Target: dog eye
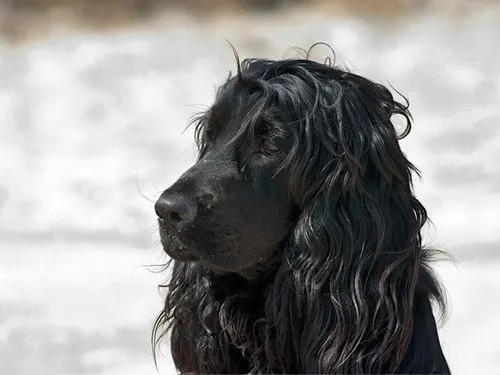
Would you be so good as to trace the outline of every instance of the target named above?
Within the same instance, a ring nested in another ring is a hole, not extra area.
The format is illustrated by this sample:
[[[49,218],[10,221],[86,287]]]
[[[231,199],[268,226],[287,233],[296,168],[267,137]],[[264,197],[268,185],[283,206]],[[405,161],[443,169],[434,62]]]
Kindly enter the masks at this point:
[[[261,144],[259,150],[260,153],[268,157],[273,157],[277,155],[280,151],[279,147],[270,139],[269,138],[266,138],[262,139]]]
[[[214,134],[212,130],[210,129],[206,129],[205,132],[205,136],[208,141],[213,141],[214,137]]]

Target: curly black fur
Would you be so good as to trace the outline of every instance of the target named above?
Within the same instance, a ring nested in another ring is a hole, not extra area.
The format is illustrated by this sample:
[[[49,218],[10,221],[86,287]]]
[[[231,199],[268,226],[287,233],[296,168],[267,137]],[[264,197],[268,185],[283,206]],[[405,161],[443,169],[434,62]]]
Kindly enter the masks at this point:
[[[164,308],[154,325],[153,344],[169,333],[174,362],[180,373],[243,373],[319,374],[364,373],[450,373],[441,349],[431,302],[445,307],[442,291],[428,264],[436,251],[422,247],[421,229],[427,220],[426,210],[412,192],[412,173],[419,173],[402,152],[397,140],[410,132],[411,120],[408,105],[397,102],[386,87],[333,66],[304,59],[280,60],[247,59],[238,64],[238,73],[228,78],[218,91],[214,106],[196,119],[196,135],[200,152],[198,162],[159,198],[182,195],[196,204],[196,218],[182,230],[169,227],[159,212],[163,246],[174,259]],[[401,115],[408,125],[399,137],[391,119],[395,115]]]

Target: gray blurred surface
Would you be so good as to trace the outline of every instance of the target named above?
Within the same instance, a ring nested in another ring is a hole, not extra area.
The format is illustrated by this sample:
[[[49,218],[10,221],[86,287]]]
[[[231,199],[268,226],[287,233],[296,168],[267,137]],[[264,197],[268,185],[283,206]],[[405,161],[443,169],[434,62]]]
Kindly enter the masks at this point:
[[[496,14],[479,14],[466,20],[452,21],[430,16],[384,22],[329,17],[319,14],[291,14],[241,17],[200,25],[193,21],[152,27],[133,27],[106,34],[82,32],[15,47],[4,45],[0,53],[0,374],[156,374],[149,346],[150,327],[162,303],[156,287],[166,275],[150,273],[145,266],[166,261],[157,242],[152,201],[195,159],[192,129],[181,134],[190,115],[210,104],[216,87],[234,66],[231,52],[223,38],[231,40],[242,57],[281,57],[291,46],[309,47],[314,41],[328,41],[336,50],[338,63],[384,84],[391,84],[409,97],[415,120],[413,131],[401,144],[409,157],[423,172],[424,179],[415,186],[435,225],[426,231],[426,242],[449,251],[459,262],[438,264],[438,269],[450,296],[450,317],[440,332],[452,370],[457,374],[497,373],[500,364],[498,309],[500,305],[500,25]],[[169,374],[174,371],[168,356],[160,361],[160,373]]]

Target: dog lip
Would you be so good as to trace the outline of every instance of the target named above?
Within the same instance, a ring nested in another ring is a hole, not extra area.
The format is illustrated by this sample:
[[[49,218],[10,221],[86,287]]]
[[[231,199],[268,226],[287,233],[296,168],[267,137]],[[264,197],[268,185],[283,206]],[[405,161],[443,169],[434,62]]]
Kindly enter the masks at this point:
[[[187,247],[183,245],[180,241],[175,240],[173,241],[162,241],[163,249],[167,255],[176,260],[183,261],[195,261],[199,260],[199,257],[192,253]]]
[[[176,251],[172,251],[171,249],[167,250],[166,250],[164,246],[164,249],[168,256],[175,260],[186,262],[191,261],[198,261],[199,259],[197,256],[191,253],[187,254],[180,253]]]
[[[183,261],[194,261],[199,260],[199,257],[189,251],[189,247],[184,244],[175,233],[168,228],[162,220],[159,220],[159,225],[161,241],[163,249],[167,255],[176,260]]]

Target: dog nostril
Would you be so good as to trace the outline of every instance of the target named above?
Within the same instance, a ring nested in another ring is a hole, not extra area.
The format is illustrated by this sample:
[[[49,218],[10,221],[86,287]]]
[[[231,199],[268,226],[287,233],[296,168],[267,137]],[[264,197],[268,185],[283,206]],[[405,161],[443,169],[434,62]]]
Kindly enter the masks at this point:
[[[170,220],[175,223],[178,223],[183,221],[183,220],[179,213],[175,212],[171,212],[170,215]]]
[[[158,218],[158,219],[163,221],[163,217],[159,209],[157,209],[159,208],[155,206],[155,211]]]

